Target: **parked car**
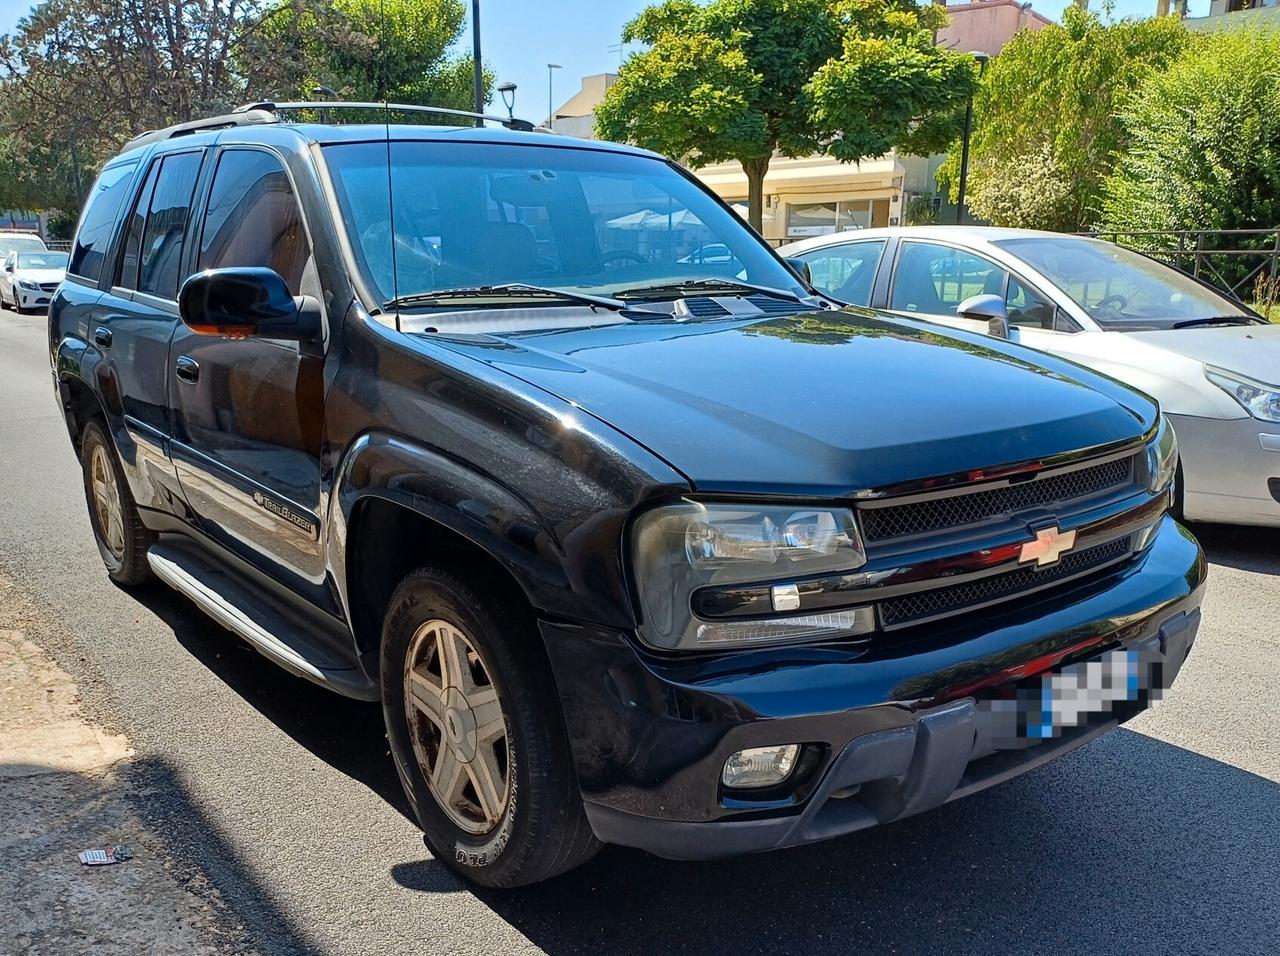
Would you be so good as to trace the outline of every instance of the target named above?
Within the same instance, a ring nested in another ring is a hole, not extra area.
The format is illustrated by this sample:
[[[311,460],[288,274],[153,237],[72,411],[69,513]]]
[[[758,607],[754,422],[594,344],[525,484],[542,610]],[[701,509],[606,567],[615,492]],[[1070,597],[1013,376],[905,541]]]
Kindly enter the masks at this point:
[[[1178,436],[1181,456],[1176,503],[1187,520],[1280,527],[1280,328],[1196,279],[1145,256],[1095,238],[1020,230],[973,227],[904,227],[813,239],[784,246],[781,253],[806,261],[816,285],[839,301],[928,318],[956,328],[994,334],[1075,361],[1155,396]]]
[[[64,279],[69,254],[62,252],[38,251],[11,251],[0,267],[0,307],[11,307],[19,312],[35,308],[48,308],[54,292]]]
[[[1173,680],[1196,636],[1206,565],[1196,541],[1168,515],[1177,446],[1153,401],[1107,378],[1016,345],[908,319],[831,308],[731,211],[674,162],[632,148],[510,129],[286,122],[295,106],[259,104],[227,116],[142,135],[106,164],[82,214],[67,275],[50,311],[55,384],[82,467],[91,525],[110,578],[127,586],[156,575],[281,667],[344,695],[381,702],[394,761],[431,853],[467,878],[493,887],[533,883],[582,863],[605,841],[677,858],[708,858],[806,843],[904,817],[976,791],[1065,753],[1140,711]],[[679,257],[715,243],[730,251],[731,263],[679,263]]]
[[[33,233],[17,231],[8,231],[0,230],[0,262],[5,259],[12,253],[18,251],[47,251],[47,246],[39,236]]]

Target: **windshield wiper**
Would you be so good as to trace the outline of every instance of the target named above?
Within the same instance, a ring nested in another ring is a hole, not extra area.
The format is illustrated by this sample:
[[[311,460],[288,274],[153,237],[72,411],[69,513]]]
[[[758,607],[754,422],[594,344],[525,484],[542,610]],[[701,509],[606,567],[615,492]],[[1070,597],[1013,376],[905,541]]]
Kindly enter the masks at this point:
[[[681,295],[690,291],[705,294],[715,291],[730,295],[758,294],[799,303],[803,300],[796,294],[775,288],[737,280],[716,278],[695,278],[646,286],[628,288],[617,290],[614,294],[619,298],[641,298],[650,296]]]
[[[446,289],[399,296],[384,303],[383,308],[391,309],[403,306],[426,305],[460,299],[503,298],[549,299],[584,304],[617,312],[635,311],[629,304],[619,299],[521,283],[500,284]]]
[[[1235,315],[1233,316],[1226,316],[1210,317],[1176,322],[1171,325],[1172,329],[1180,329],[1206,325],[1220,324],[1237,325],[1265,325],[1270,324],[1265,320],[1257,317],[1245,315]]]

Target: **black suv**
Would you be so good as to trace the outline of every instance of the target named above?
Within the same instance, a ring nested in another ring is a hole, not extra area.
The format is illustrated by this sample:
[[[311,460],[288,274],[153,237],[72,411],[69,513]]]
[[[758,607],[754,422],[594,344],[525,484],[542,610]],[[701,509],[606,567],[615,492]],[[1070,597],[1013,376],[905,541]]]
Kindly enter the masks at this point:
[[[56,386],[82,466],[92,526],[111,578],[126,586],[156,575],[286,670],[351,697],[381,702],[395,763],[432,853],[472,880],[497,887],[536,882],[583,862],[605,841],[677,858],[708,858],[817,841],[938,806],[1063,754],[1140,711],[1172,681],[1195,637],[1206,567],[1196,541],[1167,514],[1177,448],[1154,402],[1102,376],[1013,344],[863,309],[836,309],[680,166],[639,150],[509,128],[384,122],[308,123],[299,104],[257,104],[226,116],[143,135],[105,166],[82,215],[66,280],[50,309],[50,348]]]

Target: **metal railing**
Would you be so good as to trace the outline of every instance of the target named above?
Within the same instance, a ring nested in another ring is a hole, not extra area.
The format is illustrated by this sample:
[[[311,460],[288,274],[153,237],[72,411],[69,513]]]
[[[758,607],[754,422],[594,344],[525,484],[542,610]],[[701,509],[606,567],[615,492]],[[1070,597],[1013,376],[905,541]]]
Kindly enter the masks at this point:
[[[1274,286],[1280,274],[1280,227],[1266,229],[1190,230],[1168,231],[1146,230],[1095,230],[1088,233],[1177,267],[1238,300],[1247,301],[1251,299],[1261,277]]]

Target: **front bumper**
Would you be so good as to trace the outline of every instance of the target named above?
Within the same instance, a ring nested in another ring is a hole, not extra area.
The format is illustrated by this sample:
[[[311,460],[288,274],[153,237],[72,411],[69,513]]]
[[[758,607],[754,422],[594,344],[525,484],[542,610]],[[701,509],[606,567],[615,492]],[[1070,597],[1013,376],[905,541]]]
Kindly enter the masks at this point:
[[[41,290],[27,290],[15,285],[14,294],[18,309],[25,309],[48,308],[54,293]]]
[[[1225,420],[1167,414],[1178,438],[1183,472],[1183,511],[1188,520],[1280,527],[1280,425],[1248,417]]]
[[[648,655],[626,634],[544,622],[543,633],[555,672],[588,819],[600,840],[638,847],[672,858],[704,859],[777,848],[829,838],[926,810],[1024,772],[1091,739],[1138,712],[1143,704],[1121,705],[1112,713],[1048,741],[997,742],[984,735],[976,702],[1013,682],[1120,647],[1152,649],[1163,655],[1163,684],[1171,682],[1195,638],[1205,575],[1204,558],[1193,538],[1167,518],[1148,551],[1130,566],[1081,585],[1068,585],[998,609],[900,632],[871,645],[781,648],[694,659]],[[740,748],[802,742],[811,758],[789,790],[755,797],[723,790],[719,777],[725,759]]]

